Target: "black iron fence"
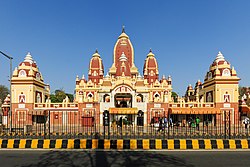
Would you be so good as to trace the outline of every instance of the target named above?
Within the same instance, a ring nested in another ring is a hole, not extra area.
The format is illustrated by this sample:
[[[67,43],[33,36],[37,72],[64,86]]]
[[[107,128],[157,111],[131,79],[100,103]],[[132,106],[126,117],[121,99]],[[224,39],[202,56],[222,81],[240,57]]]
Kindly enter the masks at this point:
[[[13,113],[12,118],[12,124],[10,127],[10,117],[2,117],[2,124],[0,127],[0,138],[28,138],[45,139],[68,138],[104,139],[174,139],[192,139],[196,138],[209,139],[235,139],[250,138],[250,127],[249,122],[245,121],[247,117],[239,114],[236,116],[229,112],[224,112],[220,114],[211,114],[207,113],[199,114],[165,114],[165,112],[158,114],[151,114],[147,115],[140,112],[132,114],[131,113],[113,113],[111,114],[107,111],[101,114],[93,111],[85,115],[74,111],[48,111],[44,112],[32,112],[32,114],[22,113]]]

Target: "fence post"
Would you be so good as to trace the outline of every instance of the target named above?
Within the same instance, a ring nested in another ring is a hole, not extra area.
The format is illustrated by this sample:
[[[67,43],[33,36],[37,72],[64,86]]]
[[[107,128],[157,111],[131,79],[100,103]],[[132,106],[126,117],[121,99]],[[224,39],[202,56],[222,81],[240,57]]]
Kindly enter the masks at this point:
[[[50,138],[50,111],[49,109],[48,120],[49,132],[49,140]]]

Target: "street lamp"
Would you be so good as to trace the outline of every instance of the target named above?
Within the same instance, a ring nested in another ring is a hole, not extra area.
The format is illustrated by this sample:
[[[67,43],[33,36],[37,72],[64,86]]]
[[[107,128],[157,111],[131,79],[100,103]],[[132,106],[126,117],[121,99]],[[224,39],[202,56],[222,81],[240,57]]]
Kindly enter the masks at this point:
[[[0,52],[0,53],[10,60],[10,73],[9,77],[10,87],[10,96],[11,94],[11,85],[12,71],[12,61],[13,57],[9,56],[1,51]],[[10,97],[10,133],[12,130],[12,97]]]

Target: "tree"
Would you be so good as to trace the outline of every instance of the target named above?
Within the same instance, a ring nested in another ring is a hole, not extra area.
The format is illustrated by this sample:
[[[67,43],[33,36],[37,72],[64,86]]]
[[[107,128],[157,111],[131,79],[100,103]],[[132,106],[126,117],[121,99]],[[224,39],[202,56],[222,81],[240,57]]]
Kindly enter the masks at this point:
[[[9,93],[9,89],[5,86],[4,85],[0,85],[0,106],[1,106],[4,100]]]
[[[176,102],[178,101],[178,94],[176,92],[172,92],[171,98],[172,97],[175,103]]]
[[[55,93],[50,95],[51,102],[54,103],[59,103],[63,102],[63,101],[66,97],[67,95],[68,97],[71,103],[72,101],[73,103],[74,97],[72,94],[66,93],[65,92],[62,88],[60,89],[55,90]]]
[[[247,87],[239,86],[239,100],[242,100],[243,95],[246,95],[246,99],[245,100],[247,101],[245,101],[248,106],[250,106],[250,96],[249,98],[250,92],[250,87]]]

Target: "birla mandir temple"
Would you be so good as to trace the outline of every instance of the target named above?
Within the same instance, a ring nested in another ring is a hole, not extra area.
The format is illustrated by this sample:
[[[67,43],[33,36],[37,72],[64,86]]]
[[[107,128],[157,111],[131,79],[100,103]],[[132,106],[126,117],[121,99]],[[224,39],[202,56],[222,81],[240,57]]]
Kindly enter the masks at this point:
[[[238,84],[240,79],[237,75],[236,71],[232,65],[226,60],[221,52],[214,56],[214,61],[208,64],[208,70],[204,77],[203,83],[199,79],[195,84],[193,88],[190,84],[187,88],[185,96],[174,99],[172,96],[172,80],[170,75],[158,75],[160,74],[156,57],[151,49],[145,57],[143,69],[143,75],[140,74],[134,62],[135,58],[134,49],[132,43],[123,28],[122,32],[115,43],[113,53],[113,63],[107,72],[104,72],[104,65],[100,54],[96,51],[92,56],[89,63],[88,77],[76,77],[75,81],[75,92],[74,101],[70,102],[67,96],[62,103],[51,103],[50,96],[50,89],[49,85],[44,83],[44,77],[30,53],[28,53],[24,59],[13,72],[11,83],[11,95],[6,98],[2,106],[2,124],[7,126],[11,124],[13,128],[16,125],[35,125],[40,123],[49,122],[54,125],[75,125],[78,127],[86,127],[95,125],[104,126],[112,126],[121,120],[126,119],[126,123],[132,127],[141,126],[148,126],[159,121],[160,118],[171,118],[173,123],[178,122],[182,126],[186,126],[189,119],[199,117],[201,121],[209,120],[209,123],[215,125],[221,122],[227,122],[231,125],[240,120],[240,116],[238,97],[239,99]],[[44,116],[51,118],[44,120]],[[10,113],[10,107],[12,112]]]

